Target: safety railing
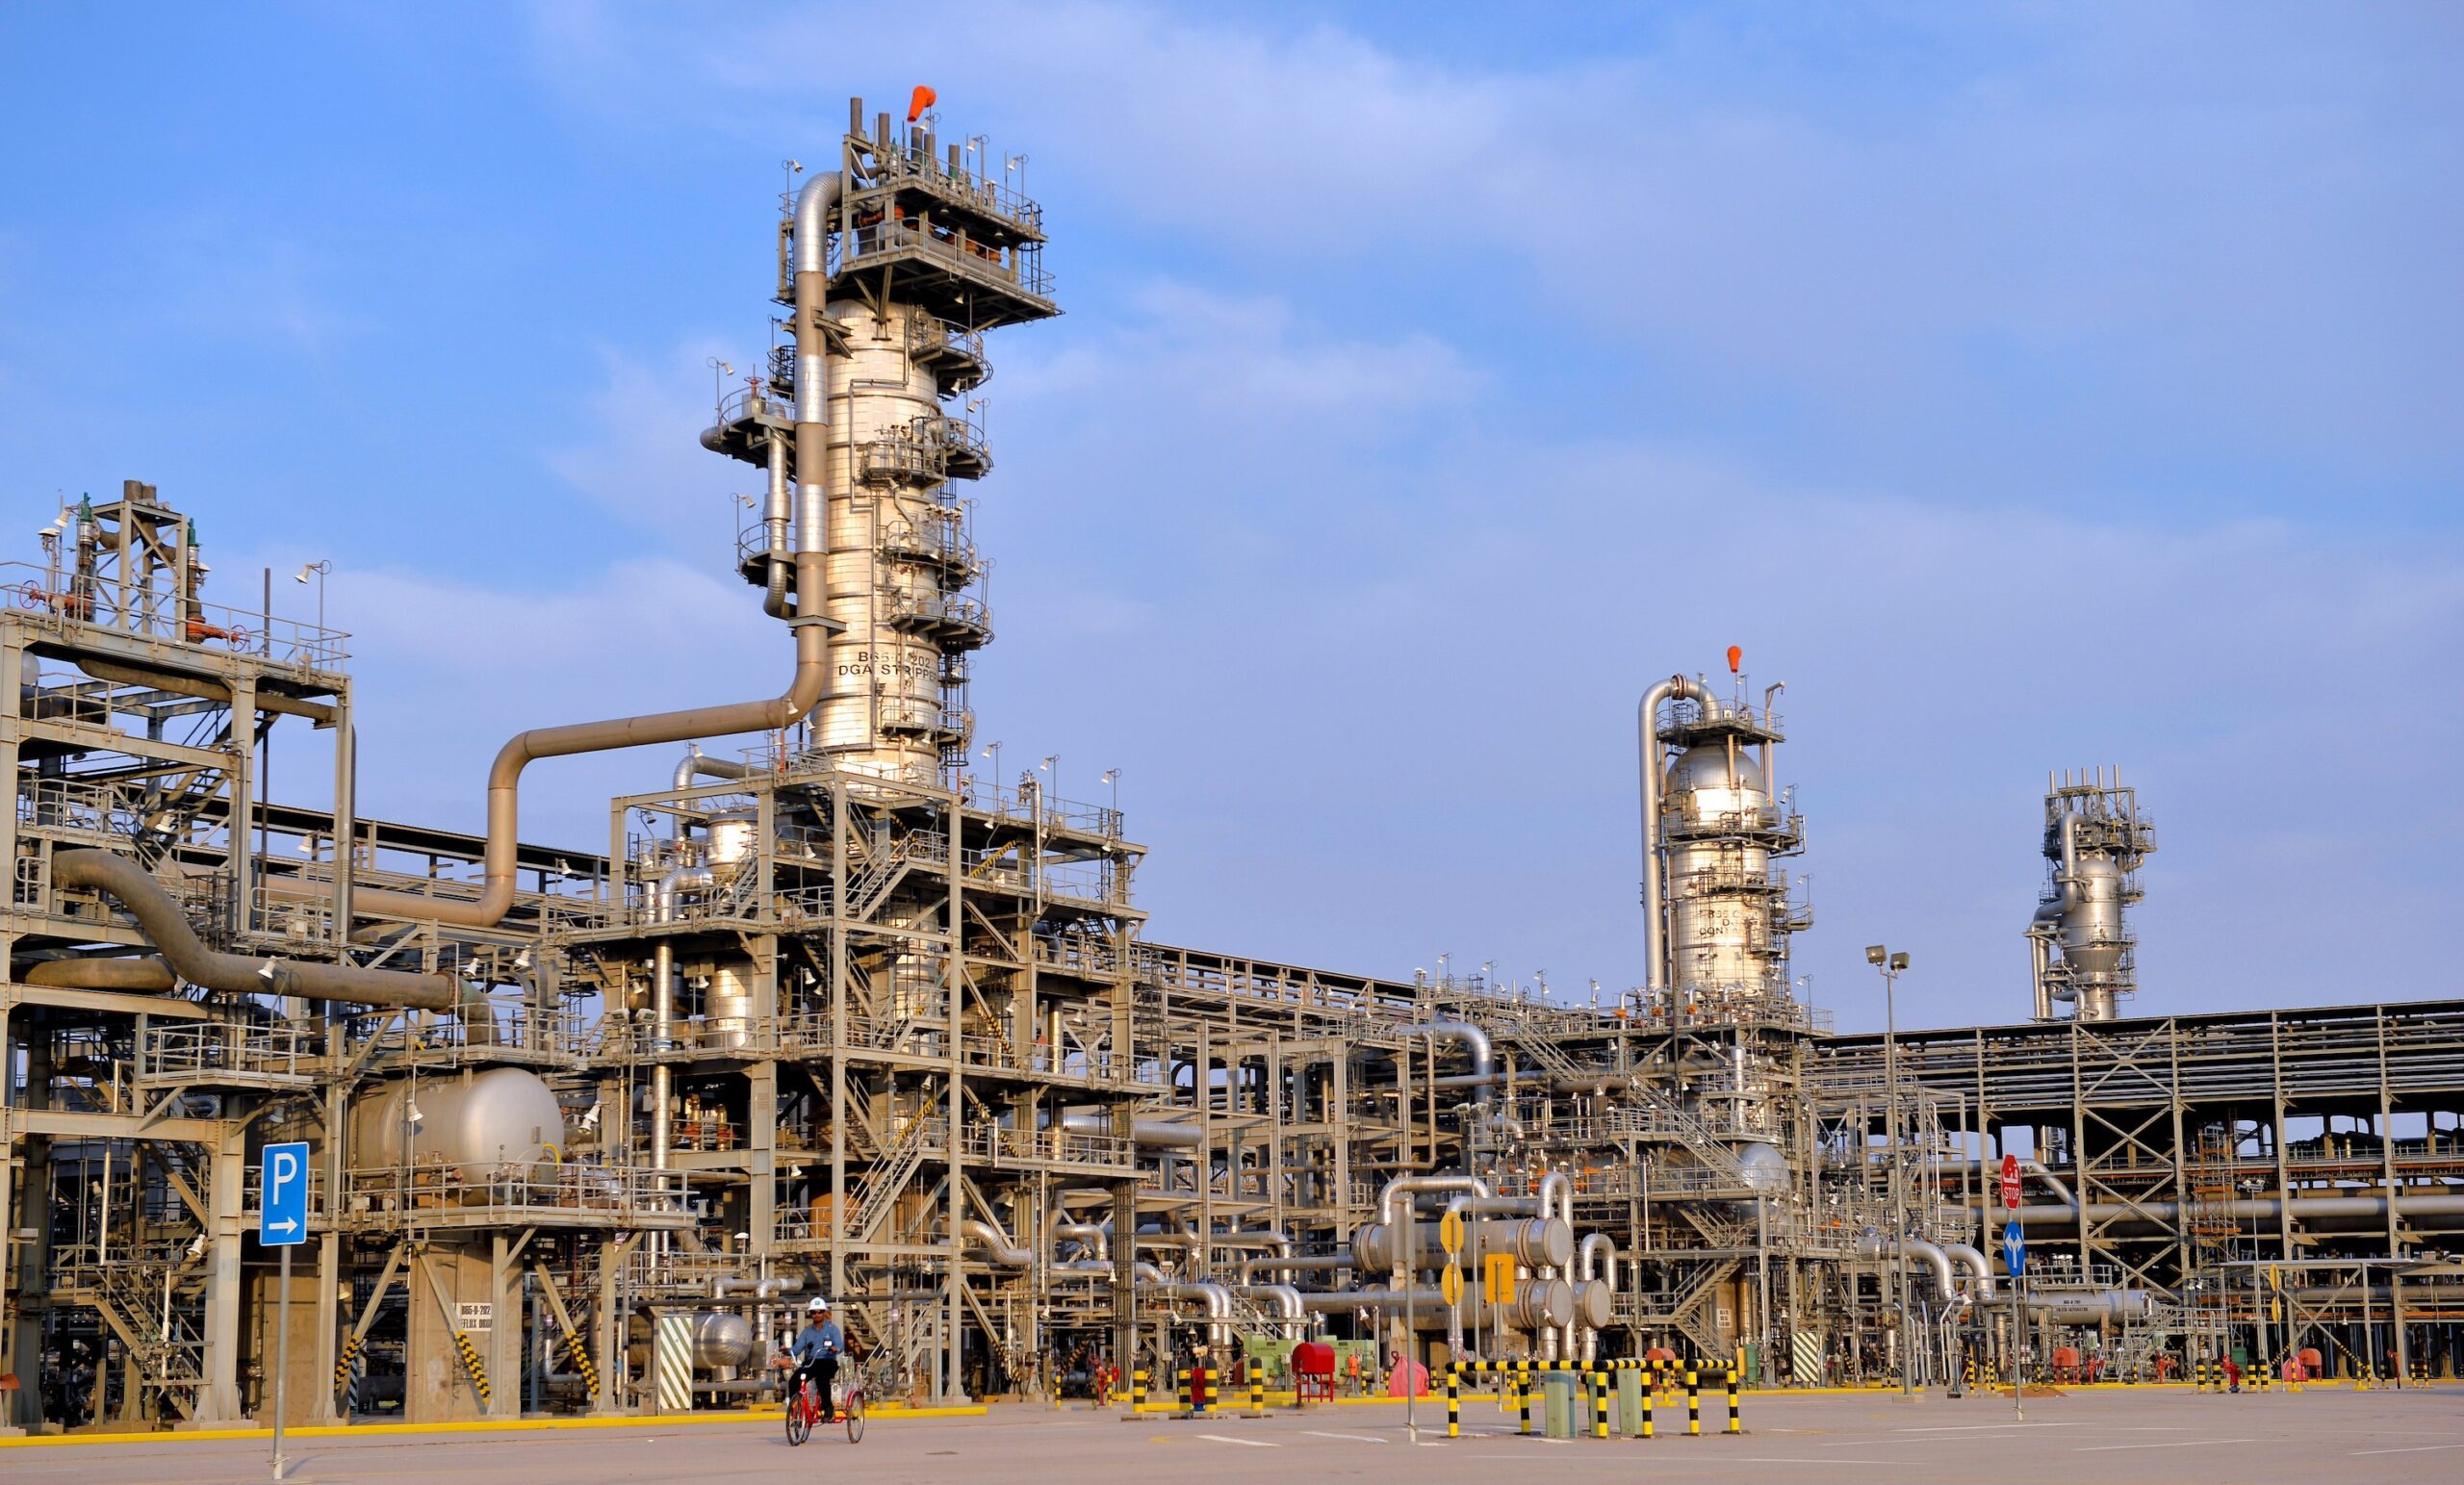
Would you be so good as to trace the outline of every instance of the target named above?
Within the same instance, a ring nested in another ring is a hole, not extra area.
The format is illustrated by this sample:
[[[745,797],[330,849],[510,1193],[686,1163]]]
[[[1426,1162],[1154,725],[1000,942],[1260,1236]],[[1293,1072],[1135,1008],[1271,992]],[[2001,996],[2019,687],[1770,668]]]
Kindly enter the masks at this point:
[[[372,1017],[368,1037],[372,1057],[380,1060],[437,1061],[449,1063],[466,1060],[500,1061],[522,1055],[544,1060],[573,1057],[588,1040],[579,1013],[562,1008],[549,1009],[512,1001],[480,1001],[466,1006],[453,1016],[426,1018],[415,1025],[398,1016]]]
[[[264,1087],[297,1086],[312,1082],[326,1063],[322,1035],[302,1027],[232,1021],[150,1024],[138,1050],[137,1075],[141,1084],[226,1085]]]
[[[347,657],[346,632],[285,618],[206,602],[188,602],[167,587],[132,586],[110,576],[81,576],[67,568],[0,562],[0,593],[17,612],[49,620],[60,627],[90,626],[183,646],[255,656],[276,665],[311,671],[335,671]]]
[[[913,216],[902,220],[886,218],[838,235],[832,242],[829,268],[833,274],[867,267],[876,261],[905,253],[922,253],[977,277],[1011,283],[1038,297],[1050,298],[1054,278],[1043,267],[1039,244],[1004,246],[987,243],[938,222],[927,228]]]
[[[352,1214],[407,1218],[495,1214],[513,1216],[586,1215],[669,1224],[689,1216],[684,1201],[686,1187],[681,1172],[578,1163],[544,1162],[437,1164],[353,1168],[344,1172],[345,1211]],[[312,1180],[311,1206],[314,1213],[319,1194]]]
[[[766,388],[744,386],[732,390],[717,403],[717,424],[723,427],[752,417],[784,422],[793,421],[794,409],[790,402],[769,394]]]
[[[911,144],[872,153],[875,173],[870,188],[917,187],[1029,231],[1040,231],[1042,210],[1038,202],[1003,181],[948,163]]]

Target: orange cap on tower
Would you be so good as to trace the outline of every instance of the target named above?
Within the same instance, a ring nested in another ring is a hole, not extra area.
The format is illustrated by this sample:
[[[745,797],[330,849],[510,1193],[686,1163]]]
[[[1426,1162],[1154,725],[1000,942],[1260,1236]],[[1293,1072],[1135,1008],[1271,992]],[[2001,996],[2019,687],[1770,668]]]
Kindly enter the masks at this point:
[[[1732,675],[1738,674],[1740,670],[1742,652],[1741,647],[1732,645],[1727,651],[1727,659]]]

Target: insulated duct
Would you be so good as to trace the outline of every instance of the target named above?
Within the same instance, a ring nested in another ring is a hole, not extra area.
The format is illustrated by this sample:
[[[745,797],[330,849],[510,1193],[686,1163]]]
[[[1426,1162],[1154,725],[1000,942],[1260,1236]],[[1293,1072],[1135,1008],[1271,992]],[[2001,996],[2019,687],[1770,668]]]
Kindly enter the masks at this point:
[[[233,994],[258,993],[430,1011],[451,1011],[475,996],[449,975],[423,974],[231,954],[209,949],[198,936],[176,902],[149,873],[130,858],[92,847],[59,851],[53,858],[53,881],[58,887],[92,889],[117,900],[179,978],[211,990]]]
[[[1638,749],[1640,763],[1642,868],[1641,896],[1645,918],[1646,992],[1669,989],[1664,894],[1659,850],[1662,776],[1663,771],[1656,724],[1658,707],[1674,697],[1693,698],[1708,713],[1717,711],[1717,704],[1705,686],[1681,675],[1652,686],[1637,704]]]
[[[1870,1260],[1896,1257],[1908,1262],[1922,1262],[1932,1270],[1938,1297],[1945,1303],[1957,1302],[1959,1293],[1950,1257],[1941,1247],[1925,1241],[1913,1239],[1894,1240],[1869,1235],[1860,1240],[1857,1250],[1860,1257]]]
[[[417,893],[363,888],[354,893],[357,905],[365,912],[468,927],[490,927],[500,921],[512,906],[516,889],[520,780],[526,765],[534,760],[745,732],[782,730],[802,717],[821,696],[828,678],[827,630],[817,612],[791,621],[798,659],[787,692],[773,699],[537,729],[519,733],[500,748],[489,773],[482,894],[475,900],[438,898]],[[823,581],[821,555],[798,554],[799,591],[818,592]]]
[[[1486,1033],[1475,1024],[1454,1020],[1434,1020],[1406,1026],[1399,1035],[1407,1038],[1425,1037],[1457,1041],[1466,1048],[1473,1060],[1473,1070],[1467,1085],[1475,1087],[1475,1105],[1485,1105],[1493,1098],[1496,1065],[1493,1046]]]

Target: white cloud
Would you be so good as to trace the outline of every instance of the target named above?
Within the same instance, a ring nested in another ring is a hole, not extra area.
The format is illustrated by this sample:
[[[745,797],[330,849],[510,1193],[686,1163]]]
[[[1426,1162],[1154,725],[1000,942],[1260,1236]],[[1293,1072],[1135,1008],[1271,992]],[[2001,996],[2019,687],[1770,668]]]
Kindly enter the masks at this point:
[[[741,493],[759,500],[765,478],[759,471],[717,458],[700,448],[699,436],[712,422],[713,390],[707,357],[723,353],[715,342],[689,344],[652,360],[602,347],[602,381],[585,395],[589,425],[585,439],[547,453],[551,470],[623,520],[666,541],[674,550],[695,552],[720,550],[733,528],[731,496]]]
[[[367,815],[480,829],[486,767],[505,738],[526,728],[759,698],[784,690],[793,653],[783,628],[762,617],[753,590],[700,566],[639,558],[584,574],[557,588],[507,589],[393,570],[337,572],[333,580],[333,623],[353,631],[354,669],[360,677],[361,809]],[[679,747],[538,762],[530,770],[523,799],[525,839],[605,850],[608,797],[658,787]]]
[[[1556,321],[1532,327],[1563,351],[1615,357],[1617,334],[1687,372],[1804,397],[1826,435],[1958,484],[1993,476],[2043,498],[2106,449],[2266,449],[2373,476],[2452,468],[2464,373],[2445,349],[2464,334],[2464,303],[2442,289],[2459,218],[2464,133],[2426,32],[2450,29],[2435,15],[2358,26],[2300,10],[2235,10],[2231,25],[2137,12],[2044,14],[2020,6],[1874,29],[1852,47],[1831,23],[1672,23],[1648,49],[1534,65],[1444,64],[1339,28],[1086,4],[954,13],[853,48],[843,13],[818,10],[729,21],[545,8],[536,44],[554,85],[601,119],[722,130],[750,143],[834,137],[841,122],[781,57],[935,80],[954,119],[1030,134],[1074,218],[1095,204],[1177,246],[1237,251],[1259,270],[1377,284],[1394,269],[1494,291],[1536,286]],[[2014,444],[2049,477],[2009,474]]]

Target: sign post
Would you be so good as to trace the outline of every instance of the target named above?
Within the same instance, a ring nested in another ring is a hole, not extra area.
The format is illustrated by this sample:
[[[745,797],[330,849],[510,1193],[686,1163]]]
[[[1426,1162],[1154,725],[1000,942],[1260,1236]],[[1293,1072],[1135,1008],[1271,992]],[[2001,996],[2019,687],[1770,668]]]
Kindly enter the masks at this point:
[[[308,1207],[309,1144],[301,1141],[266,1145],[261,1169],[261,1217],[258,1238],[259,1245],[278,1248],[280,1259],[272,1401],[273,1478],[279,1482],[285,1475],[284,1421],[292,1248],[305,1241]]]
[[[2013,1316],[2012,1372],[2015,1417],[2024,1420],[2023,1391],[2024,1379],[2020,1359],[2026,1333],[2021,1290],[2024,1280],[2026,1253],[2022,1228],[2016,1217],[2015,1206],[2008,1205],[2008,1194],[2015,1191],[2015,1188],[2006,1186],[2006,1222],[2003,1232],[2003,1251],[2008,1278],[2012,1291]]]

